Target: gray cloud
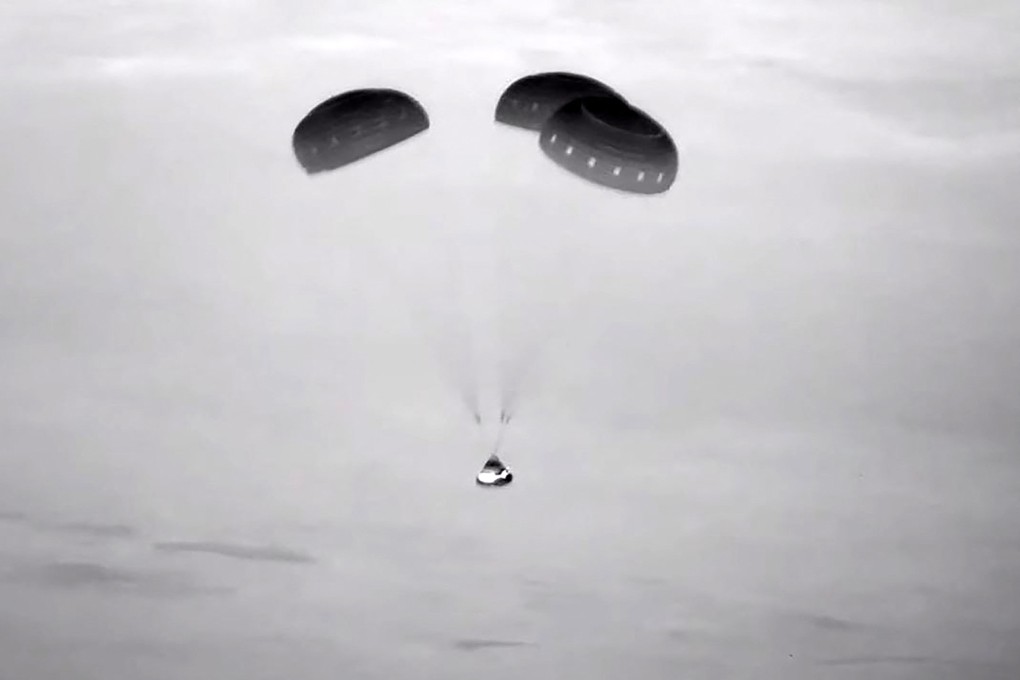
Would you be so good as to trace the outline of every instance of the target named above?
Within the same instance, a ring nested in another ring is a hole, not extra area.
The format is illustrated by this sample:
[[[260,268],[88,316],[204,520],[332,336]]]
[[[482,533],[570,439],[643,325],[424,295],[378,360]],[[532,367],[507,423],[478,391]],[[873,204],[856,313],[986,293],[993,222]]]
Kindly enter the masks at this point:
[[[28,516],[23,513],[15,511],[0,511],[0,522],[15,523],[24,523],[29,521]]]
[[[502,640],[478,639],[461,639],[455,641],[452,645],[456,648],[463,651],[476,651],[491,648],[507,648],[516,647],[529,646],[532,644],[524,641]]]
[[[316,560],[309,555],[289,549],[271,546],[247,546],[234,544],[214,542],[197,542],[173,541],[155,543],[154,548],[159,551],[173,553],[202,553],[237,559],[256,561],[296,563],[312,563]]]
[[[223,589],[200,586],[181,574],[169,572],[140,570],[116,567],[94,562],[74,561],[56,561],[37,564],[21,565],[8,574],[7,581],[49,588],[76,590],[87,590],[156,596],[181,596],[222,593]]]
[[[832,666],[875,665],[879,664],[904,664],[911,665],[920,664],[943,663],[938,660],[929,657],[917,656],[863,656],[861,657],[852,657],[837,659],[832,659],[820,661],[821,665]]]
[[[821,614],[806,614],[798,618],[812,627],[818,630],[829,632],[843,632],[860,631],[870,627],[864,624],[837,617]]]
[[[102,587],[136,586],[142,579],[136,574],[99,564],[79,562],[56,562],[42,565],[23,571],[21,580],[30,581],[42,585],[73,588],[97,586]]]
[[[121,523],[110,523],[87,521],[50,522],[37,519],[24,512],[16,511],[0,511],[0,522],[15,524],[26,525],[41,531],[89,536],[95,538],[129,538],[137,535],[137,531],[131,526]]]
[[[98,538],[128,538],[136,536],[136,530],[130,526],[122,524],[111,524],[84,522],[68,522],[70,523],[55,524],[47,527],[55,531],[65,533],[85,535]]]

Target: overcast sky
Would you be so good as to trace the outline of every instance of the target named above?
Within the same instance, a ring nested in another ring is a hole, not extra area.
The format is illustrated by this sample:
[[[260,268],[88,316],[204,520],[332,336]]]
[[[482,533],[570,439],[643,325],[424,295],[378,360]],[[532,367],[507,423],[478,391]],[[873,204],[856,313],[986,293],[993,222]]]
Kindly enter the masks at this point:
[[[10,1],[0,5],[0,253],[0,680],[180,678],[680,678],[1010,680],[1020,673],[1020,477],[1020,197],[1020,11],[1010,2],[503,2],[301,2],[183,0],[82,3]],[[681,147],[680,177],[667,195],[639,198],[607,192],[568,175],[543,158],[532,135],[492,123],[496,99],[514,78],[542,70],[577,70],[605,81],[664,124]],[[418,98],[432,117],[429,132],[343,171],[311,179],[301,172],[289,148],[292,128],[315,103],[347,88],[396,87]],[[477,430],[460,400],[477,390],[491,419],[505,383],[528,365],[504,451],[516,483],[488,494],[471,483],[495,432]]]

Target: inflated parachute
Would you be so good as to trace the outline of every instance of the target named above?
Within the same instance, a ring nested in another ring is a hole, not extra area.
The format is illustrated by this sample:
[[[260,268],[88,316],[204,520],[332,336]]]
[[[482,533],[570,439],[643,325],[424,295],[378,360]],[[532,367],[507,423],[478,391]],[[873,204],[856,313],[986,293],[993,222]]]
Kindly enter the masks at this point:
[[[323,101],[304,116],[293,131],[292,140],[293,153],[303,169],[311,176],[339,169],[401,143],[427,130],[430,126],[429,116],[419,102],[400,90],[379,87],[349,90]],[[433,327],[439,323],[430,320],[419,302],[407,298],[407,309],[421,327],[423,337],[437,355],[438,362],[446,368],[450,378],[473,416],[477,417],[477,397],[462,372],[460,357],[446,356],[446,348],[440,346]],[[387,256],[382,242],[369,240],[364,243],[384,267]],[[397,287],[398,292],[410,293]]]
[[[426,111],[414,98],[398,90],[382,88],[352,90],[330,98],[312,109],[297,125],[292,140],[294,153],[298,161],[307,173],[312,174],[335,170],[395,145],[428,129],[430,124]]]
[[[596,95],[624,99],[620,95],[607,85],[590,77],[578,74],[565,72],[549,72],[525,76],[515,81],[508,86],[498,101],[495,113],[495,120],[501,123],[533,131],[539,131],[548,118],[566,103],[579,97]]]
[[[676,178],[678,166],[677,149],[669,134],[661,125],[645,113],[618,97],[590,96],[573,99],[558,109],[542,126],[539,143],[545,155],[563,168],[580,177],[596,184],[630,193],[657,194],[668,190]]]
[[[673,140],[663,125],[635,106],[623,95],[605,83],[584,75],[562,72],[547,72],[525,76],[513,82],[502,94],[496,106],[495,121],[499,123],[539,132],[538,144],[545,156],[565,170],[597,186],[631,194],[653,195],[666,193],[675,182],[678,171],[678,152]],[[524,355],[507,362],[501,376],[501,416],[496,448],[499,452],[503,432],[514,416],[523,380],[541,354],[541,347],[553,333],[540,330]]]

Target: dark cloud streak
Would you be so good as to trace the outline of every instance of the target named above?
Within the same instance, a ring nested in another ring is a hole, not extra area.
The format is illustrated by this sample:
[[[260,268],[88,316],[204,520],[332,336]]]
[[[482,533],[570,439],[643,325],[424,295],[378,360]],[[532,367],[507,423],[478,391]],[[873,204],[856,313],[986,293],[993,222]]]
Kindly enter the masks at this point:
[[[48,527],[54,531],[73,534],[85,535],[98,538],[130,538],[137,535],[136,530],[128,525],[120,524],[109,524],[82,522],[68,522],[70,523],[55,524]]]
[[[470,652],[486,649],[499,648],[508,648],[530,646],[530,643],[521,641],[505,640],[469,639],[463,639],[454,641],[453,646],[457,649]]]
[[[309,555],[288,549],[271,546],[251,546],[214,542],[200,542],[172,541],[155,543],[153,546],[157,551],[171,553],[199,553],[208,554],[235,559],[254,561],[291,563],[314,563],[315,559]]]
[[[116,567],[94,562],[74,561],[55,561],[43,563],[21,565],[7,574],[7,582],[32,585],[47,588],[70,590],[93,590],[102,592],[174,597],[223,593],[223,589],[200,586],[184,575],[172,572],[140,570]]]

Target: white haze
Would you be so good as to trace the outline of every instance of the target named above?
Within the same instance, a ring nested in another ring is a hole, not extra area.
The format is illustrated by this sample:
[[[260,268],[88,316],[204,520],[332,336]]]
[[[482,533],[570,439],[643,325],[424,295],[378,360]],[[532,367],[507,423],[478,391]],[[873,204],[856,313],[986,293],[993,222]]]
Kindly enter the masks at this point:
[[[0,6],[0,249],[0,679],[522,678],[1011,680],[1020,674],[1020,396],[1020,198],[1020,13],[1012,2],[743,2],[282,2],[185,0],[86,3],[11,0]],[[575,70],[603,79],[667,125],[681,148],[681,174],[671,193],[648,200],[599,191],[545,161],[533,136],[491,121],[503,87],[527,72]],[[292,127],[316,102],[345,88],[394,86],[419,98],[433,119],[429,132],[340,173],[309,179],[290,155]],[[516,483],[489,493],[471,483],[495,433],[477,431],[457,392],[477,378],[487,418],[497,415],[499,359],[532,359],[504,450]]]

